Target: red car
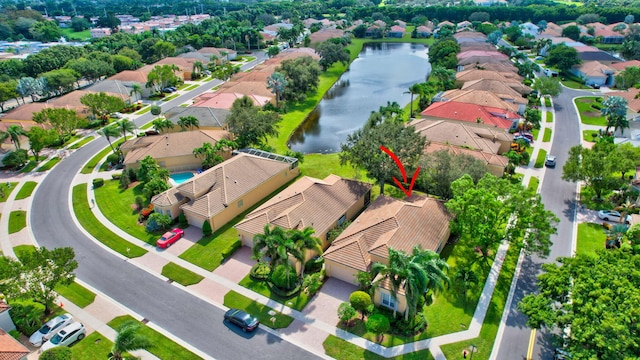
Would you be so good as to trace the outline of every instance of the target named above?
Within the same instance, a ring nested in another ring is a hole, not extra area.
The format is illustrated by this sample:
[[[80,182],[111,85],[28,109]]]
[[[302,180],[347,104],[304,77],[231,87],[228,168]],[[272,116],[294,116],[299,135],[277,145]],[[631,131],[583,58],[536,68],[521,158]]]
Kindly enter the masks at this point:
[[[178,240],[183,237],[184,237],[184,232],[182,229],[176,228],[166,233],[158,240],[157,241],[157,246],[160,248],[167,248],[169,247]]]

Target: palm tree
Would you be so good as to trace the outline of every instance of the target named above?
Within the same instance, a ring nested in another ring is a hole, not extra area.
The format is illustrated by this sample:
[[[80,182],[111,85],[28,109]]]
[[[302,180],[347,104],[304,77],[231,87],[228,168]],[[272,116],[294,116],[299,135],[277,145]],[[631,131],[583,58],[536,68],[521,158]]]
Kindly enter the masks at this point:
[[[107,140],[113,152],[116,153],[116,151],[111,141],[111,137],[117,137],[120,135],[120,131],[116,126],[110,125],[105,127],[98,131],[96,132],[100,135],[104,136]]]
[[[200,75],[203,70],[204,72],[204,65],[199,61],[195,61],[193,65],[192,71],[195,76],[195,78],[198,78]]]
[[[177,124],[181,127],[182,131],[186,131],[186,129],[192,130],[193,127],[198,128],[199,128],[199,120],[194,116],[187,116],[183,117],[180,117],[177,123]]]
[[[9,134],[7,132],[0,130],[0,144],[5,142],[4,141],[8,138],[9,138]]]
[[[479,280],[477,274],[470,268],[465,267],[458,270],[455,275],[455,281],[461,286],[461,290],[463,294],[466,300],[466,295],[467,291],[470,287],[478,284]]]
[[[164,118],[158,118],[154,120],[153,119],[152,123],[154,130],[155,130],[160,133],[163,133],[166,128],[167,132],[168,130],[172,129],[174,125],[171,121],[171,120]]]
[[[276,226],[272,228],[266,223],[263,234],[256,234],[253,239],[253,259],[260,261],[268,257],[270,267],[273,269],[275,265],[279,262],[279,252],[281,247],[283,247],[287,240],[287,234],[283,228]]]
[[[218,153],[219,149],[218,149],[209,142],[205,142],[202,146],[193,150],[193,155],[197,158],[202,158],[202,166],[204,169],[208,169],[222,162],[223,158]]]
[[[126,138],[126,133],[128,132],[134,135],[133,130],[137,128],[134,122],[125,118],[117,123],[117,127],[122,131],[122,136]]]
[[[15,146],[16,150],[20,150],[21,149],[20,142],[20,136],[22,136],[26,135],[24,128],[18,125],[10,125],[7,130],[6,132]]]
[[[409,118],[410,120],[413,116],[413,96],[422,92],[422,88],[420,84],[416,83],[409,87],[408,91],[404,93],[410,93],[411,97],[410,104],[410,113]]]
[[[148,338],[140,333],[141,325],[134,321],[128,321],[120,326],[113,345],[109,359],[114,360],[122,360],[124,353],[142,349],[147,349],[152,345]]]
[[[306,257],[307,251],[313,251],[320,255],[323,253],[322,244],[321,240],[319,238],[312,236],[315,234],[315,230],[311,227],[307,227],[302,230],[292,230],[290,234],[291,239],[294,243],[297,250],[296,252],[300,254],[302,258],[296,260],[299,260],[301,264],[301,269],[300,278],[304,278],[304,268]]]
[[[134,83],[130,92],[130,96],[133,96],[136,100],[141,100],[142,94],[142,87],[140,84]]]
[[[284,75],[278,72],[273,72],[267,79],[267,88],[271,90],[271,92],[275,94],[276,103],[276,107],[280,106],[279,105],[279,101],[281,98],[285,88],[287,85],[287,81]]]

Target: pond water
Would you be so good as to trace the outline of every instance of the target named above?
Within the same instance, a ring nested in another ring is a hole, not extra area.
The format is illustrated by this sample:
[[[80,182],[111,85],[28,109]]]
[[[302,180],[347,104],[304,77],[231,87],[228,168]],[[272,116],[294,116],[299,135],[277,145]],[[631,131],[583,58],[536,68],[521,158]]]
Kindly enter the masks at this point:
[[[339,151],[341,143],[345,141],[347,136],[364,125],[372,111],[377,111],[379,107],[395,101],[403,107],[410,102],[410,94],[406,93],[412,84],[425,81],[431,68],[428,58],[428,48],[421,44],[397,43],[374,43],[365,45],[358,58],[352,62],[349,68],[326,94],[317,107],[306,120],[292,135],[288,143],[292,150],[307,153],[334,153]]]

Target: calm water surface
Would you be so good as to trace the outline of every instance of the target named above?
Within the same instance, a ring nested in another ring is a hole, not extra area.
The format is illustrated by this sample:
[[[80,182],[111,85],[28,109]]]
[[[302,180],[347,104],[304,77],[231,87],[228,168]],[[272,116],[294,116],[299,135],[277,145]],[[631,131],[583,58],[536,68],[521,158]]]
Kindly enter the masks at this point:
[[[290,149],[307,153],[337,153],[348,135],[363,126],[372,111],[376,111],[388,102],[397,102],[403,107],[410,102],[410,94],[406,93],[412,84],[425,81],[431,67],[428,61],[428,48],[420,44],[395,43],[366,44],[356,61],[352,62],[348,71],[344,73],[332,89],[328,91],[317,107],[301,127],[294,132],[289,141]]]

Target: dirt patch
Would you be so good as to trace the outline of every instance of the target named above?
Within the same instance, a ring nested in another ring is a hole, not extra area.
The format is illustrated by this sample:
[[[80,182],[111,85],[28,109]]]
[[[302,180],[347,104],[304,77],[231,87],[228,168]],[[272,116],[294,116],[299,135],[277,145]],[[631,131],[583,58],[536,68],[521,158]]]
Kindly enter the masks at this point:
[[[602,116],[602,113],[598,112],[584,112],[583,114],[588,117],[598,118]]]

